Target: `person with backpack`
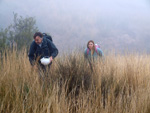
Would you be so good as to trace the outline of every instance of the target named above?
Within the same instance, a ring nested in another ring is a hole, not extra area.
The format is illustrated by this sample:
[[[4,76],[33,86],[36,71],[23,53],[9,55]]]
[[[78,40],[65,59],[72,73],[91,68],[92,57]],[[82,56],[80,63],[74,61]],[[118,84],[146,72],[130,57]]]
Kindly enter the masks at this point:
[[[46,67],[50,68],[50,64],[51,66],[53,60],[58,54],[58,50],[52,41],[52,38],[46,34],[43,35],[41,32],[36,32],[33,37],[34,39],[34,40],[31,44],[28,57],[29,57],[29,60],[32,66],[37,68],[38,69],[42,69],[44,72],[46,69]]]
[[[86,60],[87,59],[89,62],[91,70],[93,71],[93,65],[92,65],[95,61],[99,60],[104,56],[102,50],[101,50],[99,45],[95,44],[93,40],[90,40],[89,42],[88,40],[87,47],[84,52],[84,56]]]
[[[93,40],[90,40],[89,42],[88,40],[87,47],[85,50],[84,54],[85,58],[89,60],[93,60],[93,61],[97,59],[98,58],[100,58],[104,56],[102,50],[101,50],[99,45],[95,44]]]

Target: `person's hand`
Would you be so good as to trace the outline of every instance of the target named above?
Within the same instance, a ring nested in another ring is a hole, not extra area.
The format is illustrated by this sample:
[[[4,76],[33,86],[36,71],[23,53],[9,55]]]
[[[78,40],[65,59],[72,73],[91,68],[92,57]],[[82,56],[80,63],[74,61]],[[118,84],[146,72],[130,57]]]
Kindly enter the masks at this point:
[[[51,55],[50,60],[51,63],[53,59]]]

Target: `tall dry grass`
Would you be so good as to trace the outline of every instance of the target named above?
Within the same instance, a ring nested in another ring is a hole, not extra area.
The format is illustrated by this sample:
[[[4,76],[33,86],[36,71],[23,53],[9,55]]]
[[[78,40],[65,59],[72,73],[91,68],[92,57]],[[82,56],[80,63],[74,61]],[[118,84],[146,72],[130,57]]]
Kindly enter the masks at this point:
[[[136,54],[120,55],[116,55],[112,54],[105,56],[104,62],[96,62],[93,67],[93,72],[87,62],[84,59],[83,54],[79,52],[75,52],[71,54],[59,56],[55,59],[48,74],[49,76],[44,80],[39,78],[39,72],[31,67],[29,63],[27,55],[25,50],[19,52],[13,51],[7,51],[1,56],[0,67],[0,112],[3,113],[149,113],[150,111],[150,56],[145,54],[141,55]]]

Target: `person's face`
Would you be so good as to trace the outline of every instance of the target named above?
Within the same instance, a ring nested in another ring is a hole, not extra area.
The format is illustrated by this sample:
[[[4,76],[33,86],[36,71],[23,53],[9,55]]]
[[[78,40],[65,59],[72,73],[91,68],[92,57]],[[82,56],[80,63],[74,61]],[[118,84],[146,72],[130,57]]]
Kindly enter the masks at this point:
[[[94,44],[91,42],[89,42],[88,46],[90,50],[93,48]]]
[[[40,36],[36,36],[35,39],[34,39],[36,44],[41,44],[42,43],[42,39],[44,39],[39,37]]]

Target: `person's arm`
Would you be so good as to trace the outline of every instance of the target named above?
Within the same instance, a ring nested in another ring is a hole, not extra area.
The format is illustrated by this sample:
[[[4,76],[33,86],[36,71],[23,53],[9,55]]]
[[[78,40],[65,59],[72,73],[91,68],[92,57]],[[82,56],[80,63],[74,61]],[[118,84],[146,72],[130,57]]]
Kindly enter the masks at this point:
[[[97,49],[99,56],[103,57],[104,56],[103,51],[99,48],[97,48]]]
[[[54,44],[54,43],[49,40],[47,40],[48,42],[49,51],[51,52],[50,60],[52,61],[58,54],[58,50]]]
[[[30,64],[33,66],[35,62],[34,54],[35,52],[35,42],[32,42],[30,48],[28,57],[29,57]]]

